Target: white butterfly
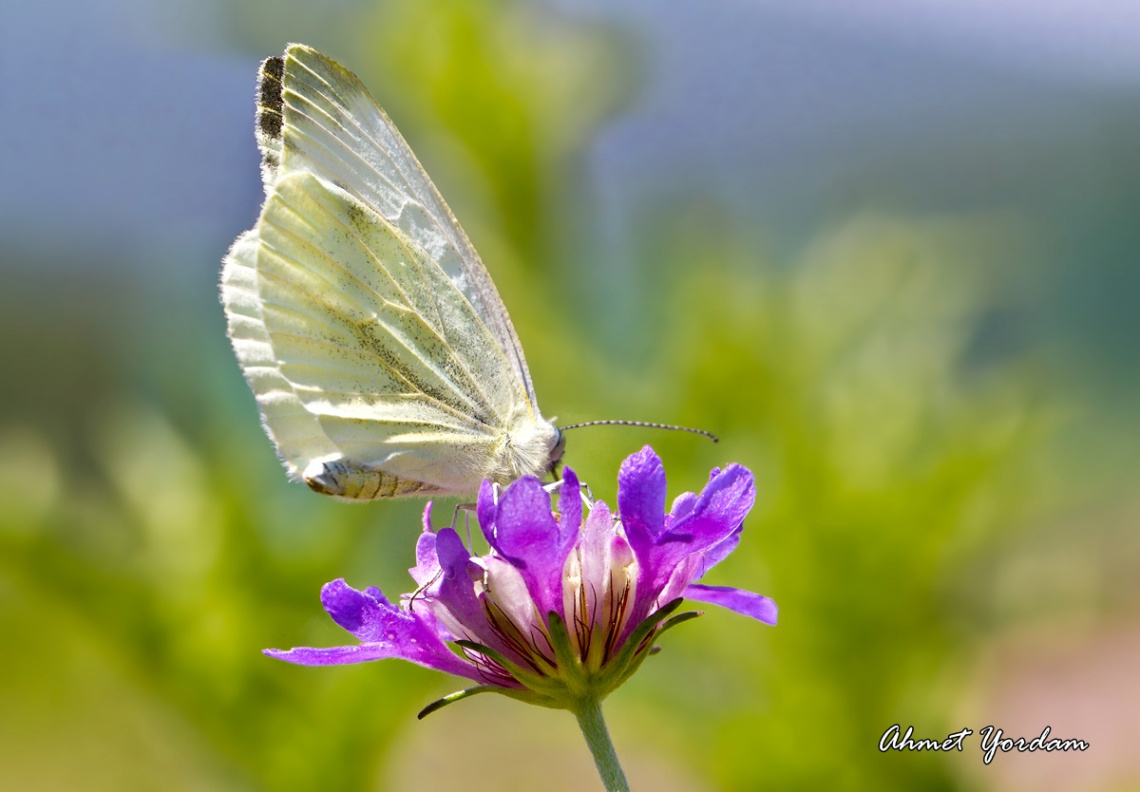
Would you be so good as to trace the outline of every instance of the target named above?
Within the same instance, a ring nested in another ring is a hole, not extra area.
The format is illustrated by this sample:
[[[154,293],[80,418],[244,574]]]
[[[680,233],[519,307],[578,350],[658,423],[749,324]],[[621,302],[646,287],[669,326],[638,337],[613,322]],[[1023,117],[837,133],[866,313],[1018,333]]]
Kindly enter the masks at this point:
[[[527,474],[542,476],[561,458],[562,434],[539,413],[523,352],[502,301],[471,243],[394,125],[352,72],[309,47],[292,43],[281,57],[271,57],[261,65],[256,130],[267,197],[255,227],[238,237],[225,259],[221,290],[234,350],[256,397],[266,427],[292,477],[327,495],[356,500],[415,495],[475,493],[484,478],[503,484]]]

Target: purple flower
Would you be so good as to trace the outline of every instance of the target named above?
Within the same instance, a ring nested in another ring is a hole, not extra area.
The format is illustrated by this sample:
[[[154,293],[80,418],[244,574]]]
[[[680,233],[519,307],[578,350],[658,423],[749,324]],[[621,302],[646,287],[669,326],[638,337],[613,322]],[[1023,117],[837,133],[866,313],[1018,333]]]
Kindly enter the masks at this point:
[[[452,527],[432,532],[427,506],[412,575],[419,587],[394,606],[374,587],[359,592],[338,579],[322,588],[322,604],[335,621],[361,641],[357,645],[320,649],[265,650],[269,656],[304,665],[332,665],[396,657],[473,680],[481,684],[454,697],[491,690],[550,707],[576,709],[582,701],[600,701],[636,670],[663,631],[697,613],[674,614],[683,598],[720,605],[769,624],[776,624],[776,604],[770,599],[744,590],[693,583],[734,550],[756,493],[752,473],[737,464],[714,470],[700,494],[684,493],[665,512],[666,484],[662,462],[648,446],[625,461],[620,470],[617,517],[601,502],[593,503],[583,521],[583,500],[577,476],[567,467],[555,514],[549,495],[537,479],[526,476],[507,487],[497,499],[492,484],[484,481],[475,509],[490,552],[474,557]]]

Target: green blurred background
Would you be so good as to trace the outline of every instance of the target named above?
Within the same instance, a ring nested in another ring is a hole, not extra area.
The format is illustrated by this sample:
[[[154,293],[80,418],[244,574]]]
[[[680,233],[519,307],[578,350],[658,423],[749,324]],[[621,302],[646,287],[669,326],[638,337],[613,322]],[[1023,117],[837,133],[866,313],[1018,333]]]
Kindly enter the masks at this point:
[[[345,506],[286,483],[229,348],[216,288],[221,255],[252,222],[262,198],[252,129],[255,65],[293,39],[318,47],[357,72],[400,126],[483,255],[520,332],[544,412],[565,423],[609,417],[676,422],[716,431],[722,443],[621,428],[572,433],[567,460],[611,503],[619,460],[648,442],[665,458],[672,494],[700,487],[712,466],[738,460],[757,473],[759,495],[739,550],[707,580],[771,594],[782,609],[775,629],[715,610],[664,639],[664,650],[606,704],[612,732],[636,790],[1140,790],[1140,488],[1140,354],[1140,65],[1137,10],[1111,2],[862,4],[705,2],[234,2],[12,2],[0,6],[0,770],[4,788],[27,790],[580,790],[598,786],[571,716],[483,696],[417,722],[418,709],[461,683],[398,662],[309,670],[264,659],[261,648],[346,643],[318,605],[319,586],[333,578],[405,592],[422,502]],[[1052,732],[1092,743],[1086,754],[1001,756],[985,767],[974,735],[961,755],[879,752],[879,736],[895,722],[926,738],[996,724],[1013,737]]]

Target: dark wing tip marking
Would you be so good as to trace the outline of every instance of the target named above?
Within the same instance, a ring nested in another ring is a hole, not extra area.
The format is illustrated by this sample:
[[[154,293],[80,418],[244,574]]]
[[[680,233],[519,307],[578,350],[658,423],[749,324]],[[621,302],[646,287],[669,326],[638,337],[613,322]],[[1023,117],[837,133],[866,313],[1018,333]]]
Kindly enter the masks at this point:
[[[259,73],[259,88],[257,120],[259,129],[270,140],[280,140],[282,130],[284,101],[283,93],[284,57],[274,56],[263,61]]]
[[[284,74],[285,62],[284,56],[270,56],[263,61],[260,67],[260,73],[263,79],[268,77],[273,79],[280,83]]]

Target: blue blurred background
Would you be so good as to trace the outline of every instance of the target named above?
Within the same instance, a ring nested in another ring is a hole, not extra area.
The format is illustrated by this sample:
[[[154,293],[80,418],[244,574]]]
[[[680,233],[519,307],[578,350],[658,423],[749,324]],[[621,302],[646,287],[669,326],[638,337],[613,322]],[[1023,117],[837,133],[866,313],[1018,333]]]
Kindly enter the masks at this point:
[[[1113,2],[805,2],[487,1],[9,2],[0,5],[0,759],[5,787],[30,790],[591,789],[598,783],[571,717],[484,696],[416,722],[417,710],[461,684],[401,663],[305,670],[262,658],[261,647],[345,643],[317,602],[321,583],[336,578],[406,592],[421,502],[345,506],[286,483],[230,350],[216,290],[220,259],[236,234],[252,225],[262,198],[252,126],[256,64],[291,40],[314,45],[356,72],[399,125],[483,255],[520,332],[544,412],[566,422],[613,417],[678,422],[718,432],[721,444],[619,428],[573,433],[567,460],[612,504],[619,460],[649,441],[665,458],[672,494],[699,488],[711,467],[735,460],[755,470],[759,495],[739,550],[707,580],[770,594],[782,609],[775,629],[715,611],[665,638],[664,650],[606,704],[612,732],[635,788],[666,790],[836,789],[1140,790],[1140,530],[1140,221],[1140,6]],[[1052,733],[1092,743],[1085,754],[1000,755],[985,767],[974,736],[962,754],[879,753],[879,737],[895,722],[926,738],[995,724],[1014,737]]]

